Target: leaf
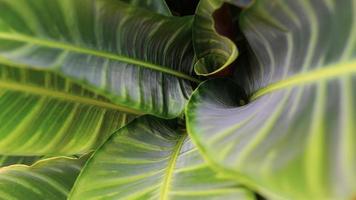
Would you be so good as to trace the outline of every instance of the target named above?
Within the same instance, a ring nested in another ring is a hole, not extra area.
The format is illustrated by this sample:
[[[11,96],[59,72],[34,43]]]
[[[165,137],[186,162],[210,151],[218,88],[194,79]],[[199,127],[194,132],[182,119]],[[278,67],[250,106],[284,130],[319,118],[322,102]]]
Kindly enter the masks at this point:
[[[30,166],[22,165],[16,165],[0,168],[0,199],[12,200],[16,199],[37,200],[46,200],[50,199],[53,200],[66,199],[66,198],[80,171],[88,157],[88,155],[78,158],[60,157],[45,159],[41,160]]]
[[[157,13],[159,13],[163,15],[170,16],[172,15],[165,1],[166,0],[153,0],[155,1],[149,0],[121,0],[119,1],[125,2],[132,5],[148,9]]]
[[[251,4],[252,0],[225,1],[223,0],[201,0],[198,5],[194,18],[193,27],[193,41],[195,53],[198,60],[195,64],[194,69],[197,74],[207,76],[216,74],[222,71],[232,64],[236,59],[238,55],[238,50],[232,39],[235,37],[236,31],[232,21],[232,15],[229,8],[223,2],[227,2],[240,7],[246,7]]]
[[[19,164],[30,165],[34,163],[36,161],[42,158],[40,157],[42,156],[0,156],[0,168],[3,167],[15,164]]]
[[[260,0],[245,13],[241,20],[241,27],[247,38],[256,57],[246,71],[237,75],[236,82],[243,86],[250,98],[250,103],[242,107],[239,102],[238,87],[226,80],[212,80],[201,85],[193,95],[187,107],[188,131],[208,160],[221,169],[223,173],[238,180],[243,180],[249,185],[255,187],[268,198],[297,199],[354,199],[356,195],[356,151],[355,147],[356,97],[356,20],[356,2],[352,0],[332,1],[319,1],[285,0],[265,1]]]
[[[103,143],[112,133],[132,119],[135,115],[125,113],[128,112],[136,114],[141,114],[134,110],[130,110],[114,105],[102,97],[83,88],[68,80],[49,72],[45,72],[24,68],[11,67],[0,65],[0,154],[5,155],[46,155],[50,154],[59,155],[71,155],[80,153],[84,153],[97,147]]]
[[[150,11],[115,0],[54,0],[50,3],[46,0],[34,0],[30,2],[26,0],[0,0],[0,55],[14,63],[21,64],[38,69],[52,71],[63,75],[107,98],[118,105],[165,118],[174,118],[182,113],[187,99],[191,92],[191,81],[200,82],[191,76],[192,72],[192,60],[194,55],[191,42],[191,17],[180,18],[163,16]]]
[[[148,116],[137,119],[113,135],[101,148],[97,150],[80,175],[71,192],[69,199],[95,199],[99,198],[106,199],[182,199],[186,200],[191,199],[255,199],[252,193],[234,182],[220,178],[208,167],[191,141],[184,132],[177,125],[176,121],[167,121]]]

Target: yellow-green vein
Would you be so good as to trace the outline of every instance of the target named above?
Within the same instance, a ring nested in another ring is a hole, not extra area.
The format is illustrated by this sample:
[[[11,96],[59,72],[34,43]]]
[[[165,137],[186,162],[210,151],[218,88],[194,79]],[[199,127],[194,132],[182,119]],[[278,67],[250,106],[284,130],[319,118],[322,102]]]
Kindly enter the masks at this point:
[[[173,151],[173,154],[168,164],[168,166],[166,172],[165,177],[162,184],[160,196],[160,200],[167,200],[168,198],[168,196],[171,185],[172,178],[175,166],[176,166],[176,162],[180,153],[180,151],[184,143],[186,136],[187,138],[186,134],[185,134],[181,136],[181,137],[178,141]]]
[[[24,42],[42,46],[76,52],[105,58],[118,61],[136,65],[168,74],[181,78],[198,83],[201,81],[181,72],[170,69],[166,67],[140,60],[125,56],[107,52],[100,51],[92,49],[80,47],[65,43],[61,42],[47,40],[14,33],[0,33],[0,39],[15,41],[20,42]]]
[[[95,106],[101,107],[107,109],[111,109],[133,114],[140,115],[145,114],[140,111],[134,109],[121,106],[107,102],[101,101],[87,97],[79,96],[63,92],[53,90],[53,89],[42,88],[34,85],[27,85],[15,82],[7,81],[0,80],[0,88],[2,89],[22,92],[40,96],[45,96],[63,100],[66,101],[78,103]]]
[[[305,84],[314,82],[320,80],[334,78],[339,76],[348,75],[356,73],[356,60],[351,60],[353,61],[340,63],[330,65],[311,71],[299,74],[277,82],[271,84],[265,87],[260,89],[252,95],[251,100],[254,100],[268,93],[278,90],[291,87]]]

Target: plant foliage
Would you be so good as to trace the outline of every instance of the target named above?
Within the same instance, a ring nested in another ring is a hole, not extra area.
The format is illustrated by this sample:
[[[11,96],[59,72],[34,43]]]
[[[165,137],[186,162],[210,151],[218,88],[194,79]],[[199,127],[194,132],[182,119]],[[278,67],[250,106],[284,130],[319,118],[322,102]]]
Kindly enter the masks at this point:
[[[352,0],[223,0],[178,1],[160,0],[0,0],[0,199],[40,200],[57,199],[83,200],[94,199],[157,199],[161,200],[226,199],[252,200],[257,199],[279,199],[352,200],[356,198],[356,88],[356,2]]]

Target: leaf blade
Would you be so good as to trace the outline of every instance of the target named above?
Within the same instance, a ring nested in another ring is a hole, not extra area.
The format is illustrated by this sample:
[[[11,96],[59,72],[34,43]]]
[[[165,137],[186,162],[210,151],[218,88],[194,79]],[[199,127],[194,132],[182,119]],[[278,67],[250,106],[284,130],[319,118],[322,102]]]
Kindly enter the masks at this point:
[[[61,74],[84,86],[89,87],[94,91],[106,97],[116,104],[128,107],[165,118],[174,118],[182,113],[185,103],[191,91],[190,81],[186,80],[199,81],[192,76],[192,63],[193,55],[190,37],[191,17],[179,18],[162,16],[150,11],[118,1],[106,0],[56,1],[51,5],[41,0],[37,0],[30,4],[24,1],[16,1],[16,2],[1,0],[0,31],[1,37],[0,54],[12,62]],[[165,91],[165,86],[172,89]],[[25,25],[18,28],[19,24]],[[135,31],[141,28],[140,32]]]
[[[171,12],[166,3],[164,0],[152,1],[146,1],[128,0],[120,0],[122,1],[130,4],[133,5],[145,8],[150,10],[154,10],[156,12],[165,15],[170,16],[172,15]]]
[[[86,169],[82,172],[71,193],[69,199],[75,199],[79,198],[94,199],[99,196],[111,199],[147,198],[158,199],[188,199],[225,197],[228,199],[235,199],[238,197],[242,199],[254,199],[253,195],[242,187],[235,183],[224,179],[219,179],[214,173],[206,164],[190,140],[184,135],[176,131],[178,125],[173,121],[166,121],[151,117],[146,116],[138,119],[118,132],[109,140],[107,144],[97,151],[92,160],[87,164]],[[96,179],[95,187],[89,180],[93,180],[94,177],[101,177]]]
[[[13,165],[1,168],[0,169],[0,178],[2,187],[0,189],[0,197],[6,199],[64,199],[67,195],[86,160],[88,156],[84,156],[80,158],[59,157],[46,159],[41,160],[30,166],[22,165]]]
[[[112,104],[105,99],[94,93],[90,92],[68,80],[53,74],[29,69],[5,66],[1,66],[0,69],[0,107],[2,111],[0,115],[1,126],[0,127],[0,152],[4,155],[46,155],[53,154],[71,155],[85,152],[96,147],[108,138],[113,131],[127,123],[136,115],[124,113],[132,111]]]
[[[252,48],[254,58],[249,68],[236,75],[234,81],[244,88],[251,101],[246,105],[239,105],[238,94],[233,94],[240,89],[232,81],[227,86],[224,81],[214,80],[202,84],[192,98],[187,107],[188,131],[194,140],[212,163],[220,167],[225,173],[238,179],[243,178],[247,184],[257,187],[260,192],[270,198],[315,199],[351,199],[355,196],[354,168],[356,164],[353,143],[355,137],[353,121],[355,108],[354,104],[355,94],[353,86],[355,82],[355,32],[356,22],[353,16],[356,11],[355,2],[346,0],[341,2],[331,1],[276,1],[272,3],[261,0],[249,9],[245,11],[241,20],[242,28]]]

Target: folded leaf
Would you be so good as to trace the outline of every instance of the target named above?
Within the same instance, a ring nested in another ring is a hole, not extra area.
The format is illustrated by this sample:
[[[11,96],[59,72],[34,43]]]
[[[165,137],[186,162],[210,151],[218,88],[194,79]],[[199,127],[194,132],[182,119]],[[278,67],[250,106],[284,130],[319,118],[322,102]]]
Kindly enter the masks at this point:
[[[21,64],[38,69],[47,70],[62,74],[100,94],[106,97],[116,104],[165,118],[174,118],[182,113],[187,99],[191,92],[191,81],[200,82],[192,77],[192,60],[194,55],[191,42],[191,27],[192,17],[168,17],[116,0],[54,0],[49,3],[47,0],[0,0],[0,55],[17,64]]]
[[[166,121],[147,116],[137,119],[116,133],[99,149],[95,153],[81,173],[71,193],[69,199],[95,199],[99,198],[106,199],[182,199],[186,200],[191,199],[254,199],[253,193],[234,182],[218,177],[207,165],[191,141],[184,132],[184,130],[180,130],[175,121]]]
[[[243,179],[250,185],[256,187],[269,198],[300,199],[354,199],[356,195],[356,130],[355,126],[356,118],[356,47],[356,2],[352,0],[332,1],[277,0],[272,2],[260,0],[250,9],[245,12],[241,20],[242,28],[256,57],[245,73],[238,74],[236,79],[245,89],[251,101],[248,105],[240,106],[237,93],[238,88],[226,80],[213,80],[202,84],[192,97],[187,108],[188,131],[209,160],[223,169],[224,173],[239,180]]]
[[[59,157],[46,159],[41,160],[30,166],[22,165],[16,165],[0,168],[0,199],[12,200],[13,199],[40,200],[61,200],[66,198],[80,171],[89,156],[87,155],[80,158]]]
[[[232,15],[229,11],[229,7],[224,6],[224,1],[240,7],[246,7],[250,5],[252,1],[246,0],[248,1],[240,0],[236,1],[230,0],[201,0],[198,5],[194,18],[193,29],[193,42],[196,55],[198,59],[195,65],[195,72],[200,75],[212,75],[222,71],[223,70],[234,62],[238,55],[237,47],[231,39],[236,36],[236,27],[234,27],[232,20]]]
[[[125,113],[141,114],[139,112],[114,105],[96,94],[89,91],[66,79],[48,72],[44,72],[30,69],[5,66],[1,65],[0,72],[0,154],[5,155],[35,155],[62,154],[71,155],[81,153],[94,149],[100,145],[116,130],[132,119],[134,115]]]

